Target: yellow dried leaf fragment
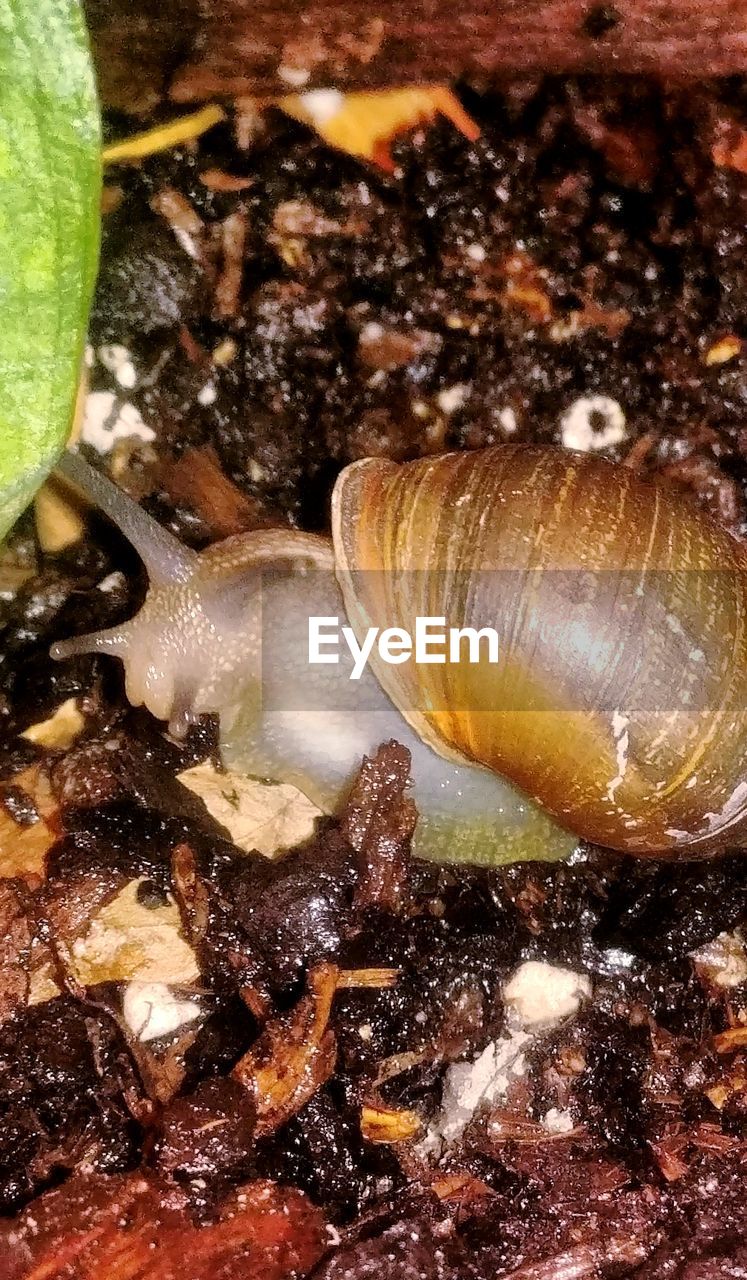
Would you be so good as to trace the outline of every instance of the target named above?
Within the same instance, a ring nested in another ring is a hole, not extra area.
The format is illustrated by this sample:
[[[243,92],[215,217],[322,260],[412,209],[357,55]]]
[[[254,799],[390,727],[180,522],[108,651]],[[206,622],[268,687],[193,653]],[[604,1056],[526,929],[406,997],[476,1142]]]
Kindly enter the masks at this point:
[[[204,763],[180,773],[179,780],[203,801],[211,815],[228,830],[234,843],[247,852],[256,851],[268,857],[308,839],[313,833],[315,820],[322,812],[292,785],[264,783],[230,771],[218,772],[211,763]]]
[[[13,777],[13,785],[30,795],[40,819],[29,826],[20,826],[4,808],[0,808],[0,877],[29,876],[44,876],[46,853],[57,838],[52,821],[57,808],[46,773],[36,764]]]
[[[71,697],[58,706],[51,716],[25,730],[20,736],[37,745],[52,751],[65,751],[71,747],[85,726],[85,720],[76,698]]]
[[[421,124],[431,123],[439,114],[448,119],[471,141],[479,136],[480,129],[447,86],[432,85],[409,88],[342,94],[335,90],[320,90],[279,98],[277,105],[292,118],[309,125],[329,144],[351,155],[373,161],[388,169],[393,168],[388,146],[396,136]]]
[[[314,129],[325,142],[349,154],[378,164],[389,171],[393,168],[389,147],[394,137],[422,124],[429,124],[439,115],[451,121],[462,134],[473,142],[481,131],[449,87],[444,85],[423,85],[414,88],[367,91],[344,94],[334,89],[315,90],[252,102],[254,114],[269,106],[279,107],[284,113]],[[105,164],[138,162],[153,154],[194,140],[227,117],[224,109],[214,102],[197,111],[111,144],[102,150]],[[244,113],[250,100],[242,100]],[[241,112],[236,123],[241,126]]]
[[[85,934],[73,943],[71,954],[75,976],[82,985],[93,985],[107,981],[123,981],[157,982],[173,985],[182,985],[194,982],[200,976],[196,956],[181,934],[179,913],[176,904],[170,900],[162,907],[150,908],[139,903],[137,893],[140,879],[131,882],[95,916]]]
[[[411,1140],[417,1136],[423,1125],[417,1113],[411,1110],[391,1108],[378,1103],[378,1105],[363,1106],[361,1114],[361,1131],[364,1139],[377,1144],[392,1144]]]
[[[742,342],[736,335],[728,334],[709,347],[704,356],[705,364],[711,366],[726,363],[740,354],[742,347]]]
[[[131,136],[104,148],[101,156],[105,164],[139,161],[154,153],[165,151],[195,139],[225,118],[225,111],[217,104],[209,104],[196,112],[181,116],[154,128]]]

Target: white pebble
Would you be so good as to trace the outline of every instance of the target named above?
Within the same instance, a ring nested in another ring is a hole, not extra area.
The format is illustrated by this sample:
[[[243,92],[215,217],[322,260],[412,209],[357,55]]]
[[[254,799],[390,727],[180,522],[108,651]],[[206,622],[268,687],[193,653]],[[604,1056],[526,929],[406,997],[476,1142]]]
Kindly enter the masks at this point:
[[[626,417],[621,405],[611,397],[601,394],[579,397],[561,416],[560,425],[562,442],[566,447],[586,452],[604,449],[620,443],[626,436]],[[594,416],[602,420],[598,428],[593,421]]]
[[[690,957],[698,968],[709,978],[713,985],[726,990],[737,987],[747,982],[747,948],[743,937],[738,929],[734,933],[722,932],[717,937],[690,953]]]
[[[361,328],[359,341],[364,344],[377,341],[381,339],[384,333],[383,325],[376,321],[368,321]]]
[[[124,585],[125,579],[124,575],[120,570],[115,570],[103,578],[97,585],[97,589],[103,593],[107,594],[119,589]]]
[[[543,1127],[550,1133],[556,1135],[568,1133],[572,1131],[574,1127],[574,1122],[570,1112],[556,1108],[551,1108],[545,1115],[542,1120]]]
[[[103,344],[98,350],[98,357],[104,367],[113,374],[119,385],[128,390],[134,389],[138,381],[136,369],[129,351],[123,344]]]
[[[509,405],[501,409],[498,413],[498,421],[505,435],[513,435],[517,431],[518,425],[515,412]]]
[[[467,398],[469,391],[469,385],[458,383],[439,392],[436,398],[439,407],[443,413],[449,415],[463,406]]]
[[[208,381],[197,394],[197,399],[200,404],[207,407],[215,403],[217,396],[217,391],[214,383]]]
[[[307,84],[310,77],[310,70],[306,68],[300,68],[291,66],[279,65],[277,75],[285,84],[298,89],[302,88]]]
[[[441,1111],[434,1119],[423,1141],[425,1152],[438,1152],[442,1145],[450,1145],[458,1140],[473,1117],[481,1108],[492,1105],[505,1097],[513,1081],[526,1073],[527,1067],[525,1052],[533,1042],[532,1036],[523,1030],[514,1029],[506,1036],[490,1042],[478,1057],[470,1061],[454,1064],[447,1070],[444,1080]]]
[[[591,998],[592,984],[588,976],[541,961],[529,961],[522,963],[505,985],[502,992],[504,1003],[523,1027],[549,1027],[577,1014],[582,1002]]]
[[[165,983],[154,982],[150,983],[133,981],[126,986],[123,1002],[123,1013],[125,1021],[135,1036],[143,1043],[173,1033],[182,1026],[195,1021],[200,1015],[199,1003],[178,998]]]
[[[90,445],[102,454],[108,454],[118,439],[137,438],[147,443],[155,439],[155,432],[145,424],[136,406],[128,402],[122,404],[112,392],[96,391],[90,393],[86,398],[81,437],[84,442]]]

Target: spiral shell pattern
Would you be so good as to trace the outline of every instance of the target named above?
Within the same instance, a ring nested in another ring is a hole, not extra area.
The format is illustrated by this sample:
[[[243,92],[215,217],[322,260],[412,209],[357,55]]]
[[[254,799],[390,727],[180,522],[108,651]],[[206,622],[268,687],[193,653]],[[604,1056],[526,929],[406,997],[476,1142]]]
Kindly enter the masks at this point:
[[[747,555],[739,544],[685,496],[602,459],[535,446],[503,445],[473,453],[451,454],[401,465],[374,459],[352,465],[339,478],[333,500],[333,534],[338,574],[352,627],[360,634],[369,626],[414,628],[417,617],[444,617],[448,626],[496,629],[499,639],[498,662],[454,660],[425,664],[377,665],[377,677],[411,724],[440,751],[478,761],[511,780],[569,829],[590,841],[639,854],[675,853],[695,857],[738,843],[747,826]]]

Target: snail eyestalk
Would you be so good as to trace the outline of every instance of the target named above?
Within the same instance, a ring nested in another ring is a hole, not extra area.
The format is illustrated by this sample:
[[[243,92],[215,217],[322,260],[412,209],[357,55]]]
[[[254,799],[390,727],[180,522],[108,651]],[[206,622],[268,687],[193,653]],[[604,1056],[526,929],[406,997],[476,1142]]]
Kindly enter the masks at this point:
[[[60,458],[56,469],[59,474],[114,523],[133,546],[142,559],[152,583],[175,583],[187,581],[194,572],[197,564],[197,555],[182,544],[107,478],[75,453],[67,452]]]

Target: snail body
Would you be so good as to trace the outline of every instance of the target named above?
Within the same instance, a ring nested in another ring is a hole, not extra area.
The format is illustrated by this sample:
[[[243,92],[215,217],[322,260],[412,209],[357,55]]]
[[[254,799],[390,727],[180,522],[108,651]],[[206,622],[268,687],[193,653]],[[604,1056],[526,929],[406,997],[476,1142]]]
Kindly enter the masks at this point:
[[[605,461],[560,450],[508,445],[399,465],[375,459],[353,464],[340,475],[333,498],[333,540],[277,530],[239,535],[198,554],[187,551],[80,459],[67,458],[62,469],[121,525],[143,557],[152,583],[141,613],[121,628],[57,645],[56,657],[96,648],[123,658],[129,700],[146,705],[178,732],[204,711],[219,712],[225,762],[254,774],[292,781],[326,809],[335,809],[364,753],[393,736],[411,750],[414,795],[420,814],[415,851],[442,860],[500,861],[566,856],[581,837],[630,853],[700,856],[738,842],[747,824],[747,582],[743,548],[686,499]],[[443,617],[451,626],[495,629],[500,660],[386,664],[372,655],[373,669],[351,682],[349,660],[314,668],[308,664],[308,617],[345,614],[360,640],[370,626],[414,631],[417,617]]]
[[[444,862],[564,858],[578,841],[507,782],[474,762],[443,758],[409,725],[368,668],[357,681],[351,681],[352,656],[343,649],[338,665],[308,665],[308,617],[344,615],[343,598],[335,575],[333,548],[328,539],[287,531],[256,531],[230,538],[197,554],[185,548],[124,493],[75,454],[67,454],[58,469],[123,531],[142,558],[150,580],[145,602],[134,619],[110,630],[77,637],[54,646],[53,655],[60,658],[91,651],[111,654],[123,660],[127,696],[134,705],[145,705],[179,737],[203,712],[219,713],[221,753],[227,767],[252,776],[293,783],[326,812],[333,812],[349,789],[364,756],[392,737],[408,748],[412,758],[413,793],[419,816],[413,845],[417,855]]]

